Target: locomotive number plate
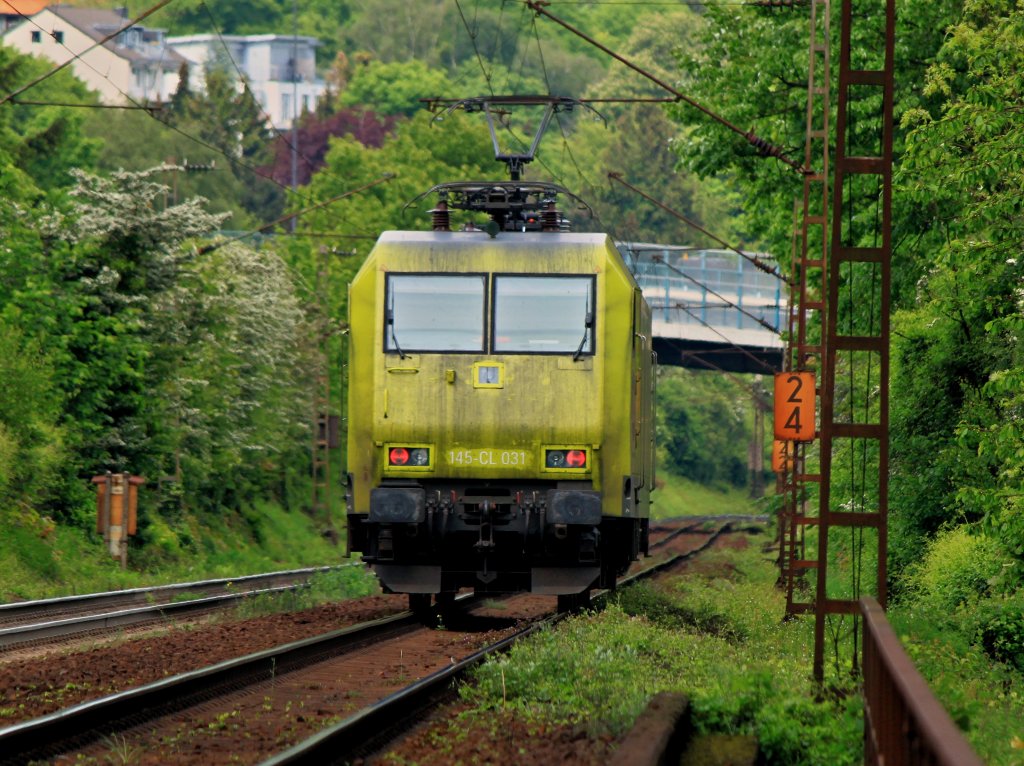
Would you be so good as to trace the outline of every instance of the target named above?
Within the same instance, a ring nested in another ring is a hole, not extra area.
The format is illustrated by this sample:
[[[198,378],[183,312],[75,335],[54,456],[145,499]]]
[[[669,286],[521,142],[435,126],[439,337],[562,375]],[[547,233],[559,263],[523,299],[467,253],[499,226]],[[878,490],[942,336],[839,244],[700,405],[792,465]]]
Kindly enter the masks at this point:
[[[528,452],[521,450],[507,450],[496,448],[484,448],[480,449],[466,449],[448,450],[446,454],[448,465],[461,466],[498,467],[522,467],[527,465],[528,459]]]

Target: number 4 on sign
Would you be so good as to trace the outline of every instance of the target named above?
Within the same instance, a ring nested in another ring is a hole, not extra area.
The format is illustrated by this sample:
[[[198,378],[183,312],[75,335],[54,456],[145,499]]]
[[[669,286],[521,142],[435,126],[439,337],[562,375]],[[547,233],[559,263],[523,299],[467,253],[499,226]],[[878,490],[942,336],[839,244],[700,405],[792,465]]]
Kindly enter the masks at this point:
[[[789,442],[776,439],[773,443],[772,464],[772,471],[776,473],[781,473],[792,470],[793,466],[793,453],[794,445]]]
[[[814,374],[809,372],[785,372],[775,374],[774,411],[774,434],[776,439],[801,442],[813,441],[815,437],[815,381]]]

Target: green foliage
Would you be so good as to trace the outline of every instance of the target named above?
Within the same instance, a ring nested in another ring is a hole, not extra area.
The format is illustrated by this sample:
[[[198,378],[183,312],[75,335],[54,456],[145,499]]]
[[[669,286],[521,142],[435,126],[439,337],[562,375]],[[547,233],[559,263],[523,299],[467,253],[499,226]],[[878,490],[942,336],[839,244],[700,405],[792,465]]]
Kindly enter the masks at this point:
[[[805,764],[811,766],[844,762],[855,762],[850,756],[841,754],[843,743],[854,743],[863,731],[862,700],[855,695],[828,704],[818,703],[807,697],[785,697],[781,700],[769,688],[769,696],[759,711],[757,731],[759,752],[767,764]]]
[[[58,425],[60,399],[52,384],[53,370],[37,343],[24,337],[17,329],[0,319],[0,504],[25,503],[41,508],[50,500],[61,462],[66,457],[63,448],[63,432]]]
[[[976,639],[984,649],[987,655],[998,661],[1008,663],[1024,674],[1024,593],[1018,591],[1012,595],[988,600],[981,603],[973,616],[972,625]]]
[[[657,492],[653,495],[652,518],[671,518],[680,516],[722,514],[747,514],[765,512],[753,504],[749,492],[735,487],[715,488],[677,475],[669,468],[659,464],[656,476]]]
[[[51,548],[46,539],[22,519],[9,524],[6,531],[5,538],[6,542],[15,553],[19,563],[34,577],[42,579],[55,579],[59,571],[58,563]]]
[[[447,76],[442,70],[431,69],[420,60],[402,62],[371,62],[356,69],[346,89],[340,94],[339,104],[343,106],[364,107],[381,114],[411,116],[422,109],[421,98],[437,96],[446,91]]]
[[[344,599],[357,598],[379,593],[379,584],[372,572],[364,566],[357,564],[334,569],[323,573],[317,573],[311,576],[307,587],[276,594],[266,594],[248,599],[239,606],[238,612],[241,617],[250,617],[268,614],[295,612]]]
[[[740,625],[735,624],[719,607],[715,601],[710,599],[699,599],[684,603],[653,586],[638,585],[627,589],[616,595],[614,600],[627,614],[645,617],[653,623],[670,630],[684,629],[722,638],[729,641],[740,641],[747,637],[747,631]]]
[[[912,564],[905,575],[909,596],[924,607],[935,610],[936,614],[947,614],[952,618],[958,608],[991,594],[993,582],[1001,572],[1005,559],[996,543],[983,535],[971,533],[969,528],[962,526],[940,532],[916,563]]]
[[[103,110],[103,114],[93,112],[87,118],[82,129],[90,136],[104,140],[94,166],[96,170],[105,173],[123,170],[140,172],[166,164],[163,176],[156,176],[167,188],[166,205],[172,207],[185,200],[200,197],[208,200],[208,209],[215,214],[230,213],[224,224],[242,231],[261,221],[243,206],[245,185],[272,186],[271,182],[243,174],[241,181],[232,169],[231,163],[218,152],[175,130],[159,120],[139,111],[121,111]]]
[[[959,621],[951,622],[945,614],[936,614],[911,603],[897,605],[889,610],[888,617],[915,665],[984,763],[994,766],[1016,766],[1020,761],[1020,722],[1024,713],[1024,675],[1010,666],[992,660],[974,634],[983,624],[976,615],[984,614],[994,618],[999,614],[999,598],[991,603],[991,610],[981,601],[977,613],[962,611]]]
[[[99,142],[86,138],[82,132],[83,110],[65,106],[14,105],[8,102],[0,112],[0,156],[5,156],[19,172],[17,180],[31,189],[54,190],[64,189],[72,183],[70,169],[92,163]],[[34,87],[26,99],[52,104],[85,105],[97,103],[97,96],[64,70]],[[52,66],[48,61],[23,55],[9,48],[0,46],[0,93],[10,93],[48,72]],[[13,196],[24,197],[25,189]]]
[[[250,512],[259,516],[263,541],[258,540],[249,524],[239,523],[235,515],[227,511],[216,517],[185,512],[172,521],[156,515],[140,534],[145,543],[133,538],[129,551],[129,569],[121,570],[118,560],[107,553],[100,537],[90,529],[54,524],[32,512],[0,509],[0,537],[10,543],[0,547],[0,601],[40,598],[219,577],[231,577],[284,569],[338,564],[340,550],[323,536],[321,526],[306,514],[269,502],[262,502]],[[378,592],[374,576],[359,565],[314,577],[306,603],[321,603]]]
[[[272,163],[271,131],[267,124],[267,118],[252,92],[243,81],[240,86],[235,66],[231,62],[213,60],[205,71],[203,92],[199,93],[189,90],[189,79],[183,78],[163,118],[179,136],[188,136],[193,143],[192,154],[207,155],[212,151],[225,170],[229,170],[237,183],[233,185],[241,206],[258,220],[269,221],[279,218],[283,203],[283,189],[267,179],[267,172],[257,170]]]
[[[895,443],[917,470],[926,451],[936,454],[933,483],[919,504],[913,503],[918,482],[907,480],[910,517],[903,520],[911,535],[932,532],[938,524],[956,514],[969,521],[981,520],[990,539],[998,540],[1017,563],[1002,574],[1007,586],[1024,582],[1024,523],[1020,503],[1023,433],[1017,423],[1022,357],[1018,331],[1023,327],[1018,286],[1023,273],[1017,245],[1021,235],[1019,187],[1024,170],[1012,149],[1021,139],[1021,126],[1006,117],[1016,112],[1021,100],[1021,68],[1012,64],[1024,55],[1024,13],[1012,2],[966,2],[960,19],[952,26],[928,74],[924,94],[934,102],[931,108],[908,116],[907,152],[898,175],[901,195],[915,208],[921,230],[934,232],[920,251],[927,268],[917,285],[917,303],[906,336],[906,369],[918,377],[905,408],[897,405]],[[922,412],[921,400],[937,403],[931,415]],[[893,485],[901,501],[904,496],[897,479]]]
[[[618,594],[619,602],[602,613],[573,618],[514,647],[508,655],[487,662],[475,673],[475,685],[462,688],[461,696],[478,710],[509,709],[521,716],[565,720],[586,726],[593,735],[620,734],[630,726],[651,696],[660,691],[681,691],[689,697],[698,731],[755,734],[769,764],[859,764],[862,733],[859,699],[836,703],[814,702],[805,660],[813,637],[810,622],[779,623],[783,596],[774,588],[775,572],[753,545],[747,551],[716,554],[708,564],[712,573],[678,578],[665,587],[638,586]]]
[[[714,486],[746,487],[748,482],[747,456],[752,433],[752,408],[750,391],[730,380],[723,380],[720,374],[692,372],[663,367],[658,374],[657,430],[656,441],[660,455],[658,465],[697,482]]]
[[[546,631],[528,644],[514,647],[507,657],[488,662],[475,674],[476,687],[462,687],[463,698],[487,706],[510,704],[525,711],[541,706],[552,709],[553,714],[577,723],[589,721],[594,726],[620,735],[628,729],[650,696],[665,688],[664,676],[655,669],[676,666],[678,662],[672,655],[667,635],[613,607],[602,615],[574,619],[558,631]]]
[[[153,387],[160,395],[153,405],[155,424],[153,445],[163,454],[162,473],[175,475],[182,484],[183,502],[212,510],[225,501],[233,504],[266,481],[274,482],[305,440],[310,388],[305,374],[306,324],[289,272],[282,261],[270,250],[254,250],[231,243],[187,264],[180,282],[153,301],[155,354],[152,361]],[[165,499],[169,505],[179,500],[172,494]]]

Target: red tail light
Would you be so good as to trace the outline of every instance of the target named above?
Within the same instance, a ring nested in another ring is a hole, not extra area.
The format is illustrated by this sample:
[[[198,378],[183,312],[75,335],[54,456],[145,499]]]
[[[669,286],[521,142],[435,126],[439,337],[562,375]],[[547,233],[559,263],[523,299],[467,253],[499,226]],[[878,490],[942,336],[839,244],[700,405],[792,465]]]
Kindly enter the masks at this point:
[[[583,469],[587,468],[587,450],[576,450],[550,449],[546,451],[545,462],[545,468],[550,469]]]
[[[573,468],[582,468],[586,466],[586,452],[581,450],[569,450],[566,455],[566,466]]]
[[[389,455],[389,464],[392,465],[403,466],[408,464],[409,458],[409,451],[405,448],[397,447],[391,449]]]

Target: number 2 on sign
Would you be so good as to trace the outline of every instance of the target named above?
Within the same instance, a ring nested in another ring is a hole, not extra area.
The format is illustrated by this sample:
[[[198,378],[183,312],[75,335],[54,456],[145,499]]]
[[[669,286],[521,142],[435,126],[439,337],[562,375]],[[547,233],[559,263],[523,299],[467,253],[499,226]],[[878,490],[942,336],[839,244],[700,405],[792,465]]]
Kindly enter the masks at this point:
[[[805,442],[812,441],[815,437],[815,382],[813,373],[803,372],[776,373],[775,380],[774,411],[774,430],[776,439]]]

